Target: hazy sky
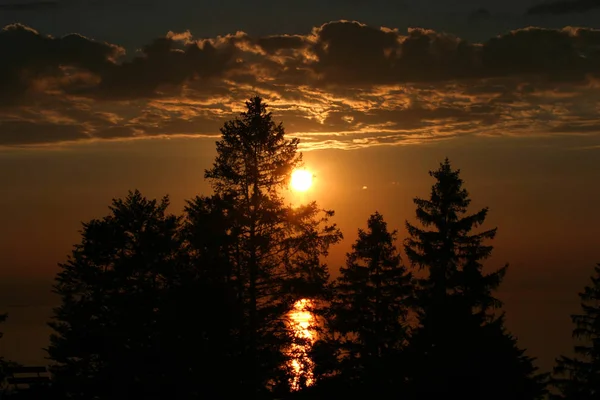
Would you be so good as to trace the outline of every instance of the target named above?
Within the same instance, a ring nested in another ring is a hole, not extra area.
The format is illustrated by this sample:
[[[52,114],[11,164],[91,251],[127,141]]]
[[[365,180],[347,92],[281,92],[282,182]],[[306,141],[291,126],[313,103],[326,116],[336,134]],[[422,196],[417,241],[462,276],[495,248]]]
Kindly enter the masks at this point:
[[[405,219],[414,220],[413,196],[427,197],[432,182],[427,173],[447,156],[461,169],[475,207],[490,206],[489,227],[500,228],[490,268],[511,265],[500,295],[505,302],[509,328],[545,369],[571,346],[569,314],[578,310],[578,294],[600,258],[600,50],[600,2],[581,0],[555,2],[505,1],[314,1],[71,0],[57,1],[0,0],[0,73],[0,310],[10,313],[0,345],[0,353],[26,363],[41,363],[49,331],[43,326],[55,300],[49,293],[52,276],[78,239],[79,222],[105,215],[111,199],[137,187],[150,198],[171,194],[173,212],[180,212],[186,199],[209,190],[202,173],[212,163],[219,126],[242,110],[245,98],[261,94],[290,135],[301,137],[307,167],[318,175],[313,189],[292,201],[316,200],[333,210],[346,239],[333,249],[329,262],[334,276],[357,232],[371,213],[378,209],[403,239]]]

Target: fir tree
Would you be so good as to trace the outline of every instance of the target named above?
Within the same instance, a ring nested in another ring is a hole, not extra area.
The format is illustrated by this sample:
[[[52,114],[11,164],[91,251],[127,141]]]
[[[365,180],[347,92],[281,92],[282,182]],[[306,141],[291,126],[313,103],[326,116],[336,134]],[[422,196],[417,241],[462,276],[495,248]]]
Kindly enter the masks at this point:
[[[10,360],[6,360],[4,356],[0,356],[0,388],[5,394],[8,388],[6,379],[9,375],[11,369],[21,367],[19,363]],[[5,314],[0,314],[0,324],[5,323],[8,318],[8,313],[3,313]],[[43,395],[48,395],[48,391],[42,391],[45,387],[42,388],[42,390],[36,391],[36,395],[39,393]],[[0,339],[3,337],[4,333],[0,331]]]
[[[421,294],[427,297],[427,301],[422,302],[433,323],[436,317],[443,318],[448,295],[461,294],[469,306],[478,307],[482,313],[500,305],[499,301],[490,294],[499,284],[506,271],[506,266],[493,273],[483,275],[481,262],[491,255],[493,246],[484,245],[484,241],[493,239],[497,232],[496,228],[473,234],[472,229],[484,224],[489,208],[485,208],[473,214],[465,215],[471,201],[467,191],[462,187],[463,181],[459,176],[460,170],[453,171],[447,158],[437,171],[431,171],[429,175],[436,179],[429,199],[415,198],[417,220],[425,227],[432,230],[422,229],[406,221],[406,226],[409,236],[405,243],[405,252],[413,265],[427,269],[428,278],[421,281]]]
[[[411,275],[402,264],[394,243],[397,231],[389,231],[382,215],[376,212],[368,218],[367,230],[358,229],[358,238],[347,255],[346,267],[340,269],[341,274],[335,286],[336,292],[332,307],[334,330],[340,334],[339,341],[342,359],[341,375],[365,390],[387,390],[390,395],[392,390],[391,385],[400,386],[402,379],[401,362],[398,356],[405,345],[409,335],[408,330],[407,317],[412,295]]]
[[[488,214],[488,207],[471,214],[467,213],[471,201],[460,177],[460,170],[453,170],[448,159],[438,169],[429,173],[436,180],[429,199],[415,198],[416,216],[422,228],[406,222],[409,237],[405,242],[405,251],[412,264],[427,271],[427,276],[419,281],[417,309],[420,324],[411,342],[411,351],[414,358],[413,387],[418,398],[428,398],[432,396],[452,396],[465,399],[535,399],[543,394],[543,376],[536,375],[532,360],[517,348],[516,340],[505,331],[502,316],[496,318],[496,312],[501,305],[492,292],[497,289],[506,271],[507,266],[490,273],[483,272],[483,263],[491,254],[493,247],[485,243],[496,236],[496,228],[479,232],[472,231],[483,224]]]
[[[231,219],[227,211],[232,207],[227,200],[217,195],[211,196],[199,196],[187,201],[185,208],[183,227],[187,257],[190,257],[191,263],[197,266],[194,271],[199,279],[216,284],[229,283],[233,277],[229,257],[232,251],[233,241],[228,231],[231,225]]]
[[[6,376],[6,371],[9,366],[9,361],[5,360],[3,356],[0,356],[0,383],[1,381],[3,383]],[[0,314],[0,324],[5,323],[8,317],[8,314],[4,313],[6,314]],[[3,336],[3,332],[0,332],[0,338],[4,337]],[[0,386],[4,386],[1,383],[0,384]]]
[[[114,399],[135,397],[158,398],[165,395],[164,390],[171,390],[174,376],[167,371],[171,368],[164,360],[161,346],[165,325],[161,323],[163,316],[173,311],[164,307],[165,294],[175,280],[181,243],[179,237],[179,218],[165,212],[169,203],[166,197],[159,202],[146,199],[136,190],[124,199],[113,200],[109,215],[83,224],[81,244],[76,245],[67,262],[60,265],[61,270],[57,275],[54,290],[61,298],[61,305],[54,310],[54,317],[50,325],[54,331],[48,351],[49,357],[54,362],[53,371],[56,385],[62,388],[67,398],[84,399]]]
[[[584,288],[583,292],[579,293],[583,313],[571,316],[572,320],[576,327],[573,331],[573,337],[579,340],[579,344],[574,347],[575,357],[562,356],[557,360],[557,364],[554,370],[553,384],[559,391],[558,398],[578,400],[597,399],[600,395],[600,263],[595,268],[595,274],[591,279],[592,283]]]
[[[301,165],[302,157],[297,151],[299,139],[286,139],[282,123],[276,125],[261,98],[256,97],[245,103],[248,110],[234,120],[226,122],[221,130],[222,138],[217,143],[217,156],[212,168],[206,171],[205,176],[211,183],[216,196],[226,200],[224,213],[227,217],[227,267],[231,284],[235,289],[242,314],[240,358],[244,360],[247,376],[243,385],[255,396],[265,396],[267,390],[290,386],[290,354],[284,350],[291,348],[296,338],[290,332],[286,316],[297,300],[324,292],[327,275],[326,268],[320,261],[320,256],[325,255],[330,244],[337,242],[341,237],[339,230],[328,222],[333,212],[322,213],[315,203],[294,208],[285,205],[281,192],[288,184],[292,171]]]

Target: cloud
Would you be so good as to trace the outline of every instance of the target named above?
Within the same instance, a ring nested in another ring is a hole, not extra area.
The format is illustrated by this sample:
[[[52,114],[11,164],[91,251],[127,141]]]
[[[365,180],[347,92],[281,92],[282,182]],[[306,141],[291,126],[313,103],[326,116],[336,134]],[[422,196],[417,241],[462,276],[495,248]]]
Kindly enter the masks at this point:
[[[600,8],[600,0],[559,0],[557,1],[549,1],[538,4],[529,8],[526,13],[528,15],[541,15],[548,14],[559,15],[573,13],[581,13]]]
[[[321,74],[321,78],[329,83],[385,83],[434,82],[461,79],[542,74],[551,79],[581,79],[587,74],[598,74],[600,65],[600,55],[597,50],[600,40],[600,31],[582,28],[565,28],[561,30],[530,28],[516,30],[479,44],[470,43],[454,36],[420,28],[409,29],[407,36],[395,31],[384,29],[375,29],[355,23],[330,23],[316,30],[317,39],[315,46],[316,60],[312,67]]]
[[[298,35],[280,35],[276,36],[270,36],[259,38],[257,40],[257,44],[266,52],[271,54],[275,54],[280,51],[285,50],[294,50],[301,49],[307,47],[308,42],[304,36]]]
[[[235,49],[232,45],[228,45],[227,40],[218,49],[211,40],[197,41],[190,41],[190,37],[174,34],[169,37],[157,39],[142,49],[142,55],[136,57],[131,61],[124,62],[118,66],[101,74],[102,80],[98,88],[101,95],[132,98],[151,97],[157,94],[157,90],[162,86],[178,87],[187,81],[197,79],[206,79],[220,76],[235,64],[233,57]],[[178,46],[181,42],[184,46]]]
[[[83,131],[82,127],[76,125],[64,124],[41,123],[26,121],[4,121],[0,123],[0,138],[2,145],[38,145],[50,143],[58,143],[84,140],[90,138]]]
[[[0,64],[0,85],[3,89],[0,93],[0,106],[18,104],[23,96],[31,92],[37,92],[41,89],[60,89],[66,86],[72,89],[83,83],[79,79],[85,79],[83,74],[78,74],[79,70],[93,74],[100,74],[109,69],[115,67],[115,60],[125,52],[121,47],[105,43],[100,43],[76,34],[72,34],[58,39],[48,36],[43,36],[33,29],[20,24],[5,26],[0,32],[0,51],[3,60]]]
[[[58,38],[44,35],[25,25],[9,25],[0,31],[0,49],[4,62],[0,64],[0,146],[22,146],[92,140],[121,140],[145,137],[182,136],[214,137],[224,122],[240,112],[247,98],[258,94],[266,99],[277,119],[283,120],[289,134],[302,138],[303,149],[350,148],[444,140],[466,135],[595,134],[600,118],[600,30],[585,28],[544,29],[533,27],[511,31],[480,43],[472,43],[455,36],[421,28],[412,28],[403,33],[396,29],[373,27],[353,21],[334,21],[315,27],[304,34],[252,37],[242,32],[198,40],[190,31],[168,33],[127,56],[123,47],[74,34]]]
[[[179,33],[169,32],[166,37],[155,39],[130,60],[124,60],[125,50],[117,45],[97,42],[79,35],[70,35],[60,38],[45,36],[23,25],[9,25],[0,34],[0,51],[10,56],[0,75],[6,84],[12,84],[13,93],[23,93],[40,83],[53,84],[54,88],[81,95],[135,99],[172,94],[191,82],[199,81],[208,88],[217,80],[251,84],[263,83],[331,87],[446,81],[509,76],[542,75],[551,80],[580,80],[589,75],[598,76],[600,68],[600,30],[565,27],[559,30],[536,28],[525,28],[492,38],[484,43],[471,43],[452,35],[419,28],[411,28],[405,35],[394,29],[372,27],[356,22],[338,21],[320,25],[306,35],[284,35],[253,38],[242,32],[214,38],[195,40],[189,32]]]

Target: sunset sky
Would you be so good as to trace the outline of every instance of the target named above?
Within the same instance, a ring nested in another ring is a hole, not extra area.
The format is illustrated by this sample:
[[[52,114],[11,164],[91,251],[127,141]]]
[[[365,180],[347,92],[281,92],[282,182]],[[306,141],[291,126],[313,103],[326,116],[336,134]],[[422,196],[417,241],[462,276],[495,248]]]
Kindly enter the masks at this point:
[[[0,101],[0,312],[10,313],[0,344],[0,354],[27,364],[42,364],[49,331],[44,324],[57,300],[49,293],[53,276],[79,238],[80,222],[107,215],[110,200],[138,187],[149,198],[170,194],[173,212],[180,213],[187,198],[210,191],[202,176],[213,160],[220,127],[244,109],[244,101],[255,94],[264,98],[277,121],[282,121],[289,136],[300,137],[306,167],[317,176],[309,192],[290,196],[290,201],[315,200],[334,211],[346,240],[334,248],[328,260],[333,277],[368,216],[378,209],[403,240],[405,219],[414,220],[413,196],[428,197],[432,181],[427,172],[447,156],[461,172],[476,207],[490,206],[488,228],[499,227],[490,269],[511,263],[499,297],[505,302],[508,327],[546,370],[559,354],[571,351],[570,313],[578,311],[577,292],[583,288],[600,256],[600,2],[585,0],[546,2],[526,0],[448,2],[441,0],[224,1],[172,0],[0,0]]]

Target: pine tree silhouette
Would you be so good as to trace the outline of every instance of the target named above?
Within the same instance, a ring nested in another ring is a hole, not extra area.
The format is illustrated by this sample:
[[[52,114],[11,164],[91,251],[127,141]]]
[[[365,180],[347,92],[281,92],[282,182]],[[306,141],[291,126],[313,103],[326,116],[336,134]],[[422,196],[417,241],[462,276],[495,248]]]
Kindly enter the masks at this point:
[[[581,299],[582,314],[572,315],[572,320],[576,327],[573,331],[573,337],[581,342],[573,348],[576,354],[574,358],[562,356],[557,360],[557,364],[554,369],[554,375],[552,383],[558,390],[557,398],[579,400],[596,399],[600,397],[600,263],[594,269],[595,274],[591,278],[591,284],[585,287],[579,295]]]
[[[451,397],[466,399],[537,399],[544,394],[544,375],[536,375],[533,360],[517,347],[516,340],[505,331],[502,315],[496,318],[496,312],[501,304],[493,295],[505,274],[507,266],[491,273],[483,273],[483,261],[491,255],[493,247],[484,243],[496,237],[496,229],[474,233],[473,229],[483,225],[489,210],[485,208],[473,214],[467,214],[470,199],[460,176],[460,170],[453,170],[447,158],[438,170],[429,172],[435,180],[429,199],[415,198],[416,216],[423,229],[407,222],[406,226],[410,237],[405,240],[405,252],[413,265],[426,270],[427,277],[419,281],[417,309],[420,324],[411,341],[411,351],[414,363],[412,383],[416,398]]]
[[[160,398],[173,389],[168,364],[162,359],[161,344],[165,327],[160,325],[163,315],[172,311],[164,308],[164,300],[176,274],[181,243],[179,236],[179,218],[167,213],[169,202],[167,196],[159,202],[143,197],[139,191],[131,192],[126,198],[113,200],[109,215],[83,224],[82,241],[74,249],[67,262],[60,265],[61,270],[57,275],[54,290],[61,298],[62,303],[55,311],[50,325],[54,330],[48,350],[49,358],[55,363],[53,370],[56,385],[62,389],[66,397],[77,399],[122,399],[134,397]]]
[[[285,205],[281,192],[288,184],[292,171],[302,164],[302,156],[297,151],[299,139],[286,139],[283,125],[275,123],[261,98],[256,97],[246,102],[247,111],[234,120],[227,122],[221,130],[222,138],[217,143],[217,156],[212,168],[206,171],[205,176],[211,183],[216,196],[226,200],[227,236],[232,243],[227,252],[228,268],[243,315],[240,336],[244,340],[240,350],[247,376],[243,384],[253,396],[268,396],[268,391],[284,392],[288,391],[294,371],[290,369],[290,354],[283,350],[291,348],[300,339],[290,332],[287,315],[296,301],[309,296],[317,303],[318,297],[325,297],[328,276],[326,266],[320,263],[320,256],[325,255],[329,246],[342,238],[339,230],[328,222],[334,212],[320,210],[315,203],[294,208]]]
[[[403,265],[394,243],[397,231],[389,231],[382,215],[377,212],[368,218],[367,230],[358,229],[358,238],[347,255],[346,267],[340,269],[341,274],[335,286],[336,292],[332,305],[333,327],[340,335],[339,343],[342,360],[341,367],[341,374],[349,384],[367,393],[374,390],[386,391],[389,397],[401,393],[403,376],[401,354],[409,336],[407,318],[413,294],[412,277]]]
[[[2,356],[0,356],[0,382],[4,382],[5,379],[7,374],[6,373],[11,363],[8,361]],[[8,314],[4,313],[5,314],[0,314],[0,324],[5,323],[8,317]],[[3,332],[0,332],[0,340],[3,336]]]

